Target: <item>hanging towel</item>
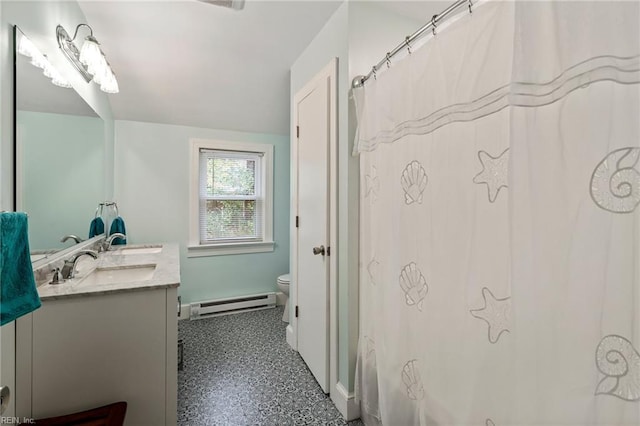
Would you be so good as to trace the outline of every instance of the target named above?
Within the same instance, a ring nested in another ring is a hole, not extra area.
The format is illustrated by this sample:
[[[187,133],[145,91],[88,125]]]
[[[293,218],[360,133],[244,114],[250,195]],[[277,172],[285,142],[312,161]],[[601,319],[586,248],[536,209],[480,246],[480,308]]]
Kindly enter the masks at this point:
[[[92,238],[96,236],[104,233],[105,229],[104,223],[101,217],[96,217],[90,222],[89,238]]]
[[[119,216],[113,220],[111,225],[109,234],[111,235],[115,233],[121,233],[126,235],[125,224],[123,219]],[[127,243],[126,238],[117,238],[113,241],[112,245],[124,245]]]
[[[0,325],[4,325],[42,306],[38,295],[30,257],[28,238],[28,230],[27,217],[26,213],[2,212],[0,218]]]

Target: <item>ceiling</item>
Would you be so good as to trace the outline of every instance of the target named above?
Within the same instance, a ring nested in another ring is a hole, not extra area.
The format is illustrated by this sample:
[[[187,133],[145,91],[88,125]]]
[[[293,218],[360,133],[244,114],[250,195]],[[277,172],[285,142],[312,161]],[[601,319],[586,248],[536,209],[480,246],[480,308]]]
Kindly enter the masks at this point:
[[[193,0],[169,1],[79,1],[80,5],[115,72],[120,86],[120,93],[109,96],[115,119],[173,124],[261,133],[289,134],[290,67],[339,6],[342,1],[320,0],[273,1],[269,0],[247,0],[242,12]],[[387,1],[378,3],[389,10],[407,17],[431,16],[435,2]]]

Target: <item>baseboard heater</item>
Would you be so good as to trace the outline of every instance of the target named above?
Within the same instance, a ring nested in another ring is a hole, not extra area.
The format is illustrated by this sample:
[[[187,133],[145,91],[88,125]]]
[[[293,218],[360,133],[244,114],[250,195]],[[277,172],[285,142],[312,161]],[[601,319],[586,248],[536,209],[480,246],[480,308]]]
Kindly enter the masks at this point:
[[[256,310],[275,308],[276,304],[276,293],[268,293],[241,297],[221,299],[192,303],[190,305],[190,320],[206,318],[210,317],[244,312]]]

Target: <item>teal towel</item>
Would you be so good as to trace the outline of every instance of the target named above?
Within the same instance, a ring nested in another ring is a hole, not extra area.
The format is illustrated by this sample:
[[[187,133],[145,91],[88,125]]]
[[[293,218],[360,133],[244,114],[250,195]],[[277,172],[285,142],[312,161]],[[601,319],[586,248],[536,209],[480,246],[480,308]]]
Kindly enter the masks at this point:
[[[23,213],[4,212],[0,214],[0,325],[4,325],[20,317],[33,311],[41,306],[37,290],[31,262],[29,249],[27,215]]]
[[[92,238],[105,232],[105,226],[103,221],[101,217],[96,217],[90,222],[89,238]]]
[[[109,235],[116,233],[121,233],[126,235],[125,224],[123,219],[119,216],[113,220],[111,226]],[[112,245],[125,245],[127,242],[126,238],[117,238],[113,241]]]

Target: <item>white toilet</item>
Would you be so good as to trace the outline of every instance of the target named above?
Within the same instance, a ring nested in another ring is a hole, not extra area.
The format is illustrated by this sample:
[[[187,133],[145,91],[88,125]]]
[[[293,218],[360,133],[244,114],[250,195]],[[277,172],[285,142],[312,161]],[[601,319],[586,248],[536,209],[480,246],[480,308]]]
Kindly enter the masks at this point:
[[[283,315],[282,320],[289,323],[289,294],[290,278],[290,274],[285,274],[277,277],[277,283],[280,290],[284,293],[286,297],[286,301]]]

